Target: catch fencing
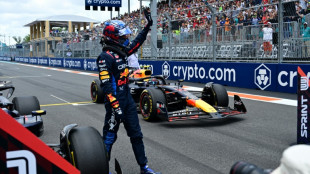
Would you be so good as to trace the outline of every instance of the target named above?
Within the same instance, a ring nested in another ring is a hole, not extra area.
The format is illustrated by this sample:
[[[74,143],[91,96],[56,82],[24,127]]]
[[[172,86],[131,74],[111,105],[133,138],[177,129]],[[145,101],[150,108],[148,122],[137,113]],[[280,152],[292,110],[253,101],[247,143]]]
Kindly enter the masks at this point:
[[[160,21],[158,27],[157,43],[153,43],[149,34],[145,42],[138,52],[139,57],[144,60],[208,61],[219,62],[257,62],[280,63],[308,63],[310,59],[310,34],[305,33],[307,28],[303,23],[308,22],[310,27],[310,16],[307,9],[303,11],[296,4],[299,0],[287,1],[278,0],[271,4],[257,4],[253,6],[245,4],[243,8],[235,8],[234,3],[239,1],[230,1],[218,2],[211,4],[205,4],[183,10],[174,11],[171,7],[170,13],[160,13],[158,17]],[[98,37],[91,40],[87,40],[75,43],[52,43],[46,54],[45,50],[45,44],[35,43],[39,45],[38,50],[31,55],[37,57],[46,57],[51,55],[55,57],[67,57],[96,58],[101,52],[102,47],[99,43],[100,39]],[[30,55],[30,44],[24,44],[23,49],[5,48],[1,48],[0,56],[21,56],[26,57]],[[268,40],[271,45],[271,49],[266,49],[264,33],[263,28],[267,28],[266,21],[264,21],[266,10],[270,15],[267,21],[272,23],[272,39]],[[153,52],[154,44],[156,49]],[[228,6],[233,6],[230,10]],[[229,9],[225,11],[224,7]]]

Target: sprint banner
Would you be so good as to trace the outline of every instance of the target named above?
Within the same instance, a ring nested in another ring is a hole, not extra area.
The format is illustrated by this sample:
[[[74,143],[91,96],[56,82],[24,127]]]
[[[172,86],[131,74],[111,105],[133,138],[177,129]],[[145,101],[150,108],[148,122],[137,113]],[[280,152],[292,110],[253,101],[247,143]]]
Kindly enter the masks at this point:
[[[298,98],[297,117],[297,143],[300,144],[310,144],[310,133],[309,128],[310,124],[308,119],[310,111],[310,97],[309,78],[299,66],[298,68]]]

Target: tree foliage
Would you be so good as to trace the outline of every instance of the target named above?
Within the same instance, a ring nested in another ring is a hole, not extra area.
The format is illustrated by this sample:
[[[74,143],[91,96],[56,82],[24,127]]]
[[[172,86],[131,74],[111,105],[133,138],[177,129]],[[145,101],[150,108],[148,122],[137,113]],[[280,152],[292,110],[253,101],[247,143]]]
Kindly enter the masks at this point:
[[[19,37],[14,36],[12,37],[18,45],[19,44],[23,41],[22,40],[20,36],[17,36]]]
[[[30,41],[30,34],[26,35],[23,39],[23,43],[31,42]]]

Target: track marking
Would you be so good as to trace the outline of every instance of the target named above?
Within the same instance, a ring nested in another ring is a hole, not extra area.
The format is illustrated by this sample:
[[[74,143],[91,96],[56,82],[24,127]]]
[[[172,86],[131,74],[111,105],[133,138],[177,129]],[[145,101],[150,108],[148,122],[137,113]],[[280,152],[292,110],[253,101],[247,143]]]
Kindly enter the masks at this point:
[[[53,75],[43,75],[41,76],[0,76],[0,78],[6,78],[10,79],[17,78],[34,78],[45,77],[49,77]]]
[[[66,103],[71,103],[63,99],[53,95],[50,96],[53,97]]]
[[[296,106],[297,108],[297,100],[286,99],[282,98],[270,97],[258,95],[243,93],[235,92],[231,91],[227,91],[227,92],[230,97],[234,97],[232,96],[237,95],[241,97],[246,99],[259,101],[272,103],[285,105],[292,106]],[[194,91],[199,91],[199,92],[203,90],[203,88],[188,86],[184,86],[187,90]]]
[[[231,91],[227,91],[229,96],[238,95],[242,98],[259,101],[272,103],[285,105],[292,106],[297,106],[297,100],[286,99],[282,98],[269,97],[265,96],[257,95],[243,93],[239,93]],[[25,66],[34,67],[39,68],[65,72],[77,74],[98,77],[98,74],[94,73],[87,73],[79,71],[67,70],[56,68],[55,68],[40,66],[19,63],[15,63],[17,64]],[[202,91],[203,88],[188,86],[184,86],[184,88],[185,88],[192,91]]]
[[[91,101],[87,101],[85,102],[80,102],[66,103],[61,103],[51,104],[39,105],[42,107],[57,106],[71,105],[76,106],[89,105],[96,104]]]

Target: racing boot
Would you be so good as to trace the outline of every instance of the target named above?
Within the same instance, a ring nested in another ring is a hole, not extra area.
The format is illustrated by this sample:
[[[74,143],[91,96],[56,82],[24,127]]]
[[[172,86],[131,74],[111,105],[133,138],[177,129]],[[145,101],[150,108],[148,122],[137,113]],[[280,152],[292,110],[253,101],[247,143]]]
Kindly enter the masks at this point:
[[[155,172],[151,169],[147,166],[149,165],[145,165],[144,167],[140,167],[141,170],[141,174],[162,174],[159,172]]]

